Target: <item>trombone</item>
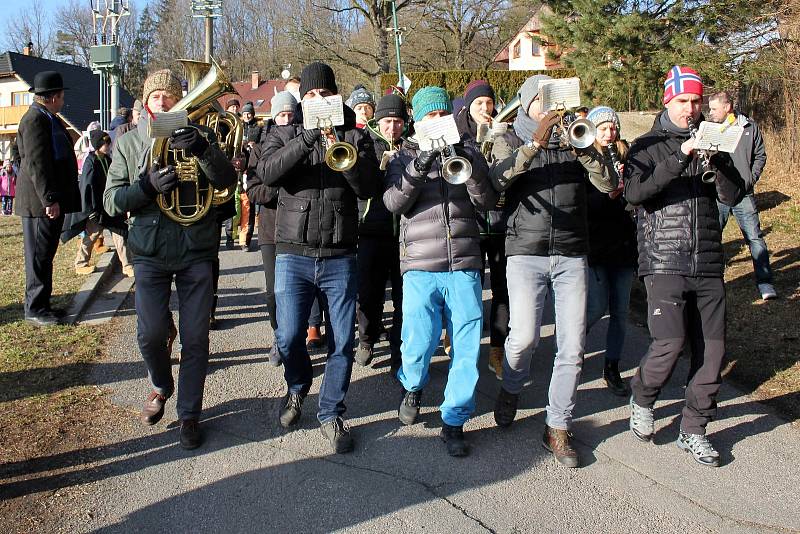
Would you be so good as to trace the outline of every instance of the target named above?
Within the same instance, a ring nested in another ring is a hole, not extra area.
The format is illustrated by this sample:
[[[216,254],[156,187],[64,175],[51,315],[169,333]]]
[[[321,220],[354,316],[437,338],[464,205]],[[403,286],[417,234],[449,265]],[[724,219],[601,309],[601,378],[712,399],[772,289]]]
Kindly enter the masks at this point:
[[[317,125],[321,131],[324,139],[325,151],[324,160],[327,166],[333,170],[339,172],[349,171],[355,164],[357,160],[357,152],[355,147],[351,144],[340,140],[333,124],[330,118],[318,118]],[[329,138],[332,134],[334,141]]]

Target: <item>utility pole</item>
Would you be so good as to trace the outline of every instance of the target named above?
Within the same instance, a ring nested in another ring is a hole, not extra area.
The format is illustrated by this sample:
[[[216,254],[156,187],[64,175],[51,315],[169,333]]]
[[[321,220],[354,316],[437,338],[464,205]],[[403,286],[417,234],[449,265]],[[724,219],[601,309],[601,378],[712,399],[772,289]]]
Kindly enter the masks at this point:
[[[391,32],[394,36],[397,68],[398,80],[397,85],[407,92],[408,88],[406,85],[411,85],[406,80],[403,74],[401,60],[400,47],[402,43],[402,34],[406,29],[398,26],[396,4],[396,0],[384,0],[384,3],[390,3],[392,11],[392,27],[386,29],[387,32]]]
[[[191,4],[192,16],[195,18],[204,18],[205,26],[205,52],[204,61],[210,64],[213,53],[213,20],[222,16],[222,6],[223,0],[192,0]]]
[[[112,114],[119,106],[120,47],[118,42],[119,34],[119,23],[121,18],[130,15],[129,0],[92,0],[92,8],[95,36],[95,45],[90,50],[90,59],[93,72],[100,75],[100,105],[97,111],[102,129],[107,130],[110,124]]]

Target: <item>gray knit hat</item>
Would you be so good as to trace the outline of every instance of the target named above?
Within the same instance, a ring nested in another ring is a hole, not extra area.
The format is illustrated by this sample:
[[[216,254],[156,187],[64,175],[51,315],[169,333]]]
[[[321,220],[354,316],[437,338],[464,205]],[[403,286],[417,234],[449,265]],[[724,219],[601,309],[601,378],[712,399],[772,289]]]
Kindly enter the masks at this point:
[[[522,111],[526,114],[531,103],[539,93],[539,82],[552,79],[553,78],[547,75],[537,74],[527,79],[520,88],[518,92]]]
[[[346,102],[347,105],[353,110],[357,104],[367,104],[371,106],[374,112],[376,106],[374,96],[362,86],[358,85],[350,95]]]
[[[271,101],[271,114],[273,117],[282,112],[287,111],[295,111],[297,105],[297,101],[290,91],[281,91],[274,96]]]

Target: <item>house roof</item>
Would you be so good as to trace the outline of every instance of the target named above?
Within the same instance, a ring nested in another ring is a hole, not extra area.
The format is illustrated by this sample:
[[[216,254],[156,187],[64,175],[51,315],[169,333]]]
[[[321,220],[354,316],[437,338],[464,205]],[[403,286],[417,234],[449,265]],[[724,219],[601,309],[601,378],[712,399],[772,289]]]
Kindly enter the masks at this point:
[[[532,16],[520,30],[512,37],[504,43],[502,48],[496,55],[494,59],[495,62],[509,62],[509,46],[520,34],[527,33],[540,33],[542,28],[541,15],[543,14],[547,15],[552,14],[552,10],[547,5],[543,4],[534,12]]]
[[[251,81],[235,82],[232,83],[239,96],[238,99],[243,106],[246,102],[252,102],[257,115],[269,115],[271,108],[271,100],[274,95],[284,89],[286,81],[282,80],[272,80],[260,81],[257,88],[253,90]],[[228,100],[237,96],[228,94],[220,98],[219,102],[225,107]]]
[[[57,71],[61,74],[67,89],[65,93],[65,105],[59,115],[73,128],[77,131],[85,130],[89,123],[98,119],[98,115],[93,111],[99,107],[100,97],[100,76],[92,73],[89,68],[9,51],[0,55],[0,77],[15,75],[31,87],[33,87],[35,75],[39,72],[47,70]],[[119,96],[120,106],[132,107],[135,98],[121,86]],[[112,118],[117,113],[113,109]]]

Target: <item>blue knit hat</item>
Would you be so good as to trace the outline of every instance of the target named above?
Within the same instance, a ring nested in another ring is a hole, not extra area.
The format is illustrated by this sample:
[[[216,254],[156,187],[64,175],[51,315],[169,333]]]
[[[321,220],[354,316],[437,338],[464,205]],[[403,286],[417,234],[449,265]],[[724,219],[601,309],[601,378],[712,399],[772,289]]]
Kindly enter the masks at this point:
[[[587,119],[597,126],[605,122],[613,122],[615,125],[619,136],[620,128],[620,124],[619,117],[613,109],[607,106],[599,106],[590,110],[587,115]]]
[[[448,93],[442,88],[434,86],[428,86],[422,88],[416,92],[412,99],[413,116],[415,121],[420,121],[424,116],[433,111],[442,110],[452,113],[453,108]]]

